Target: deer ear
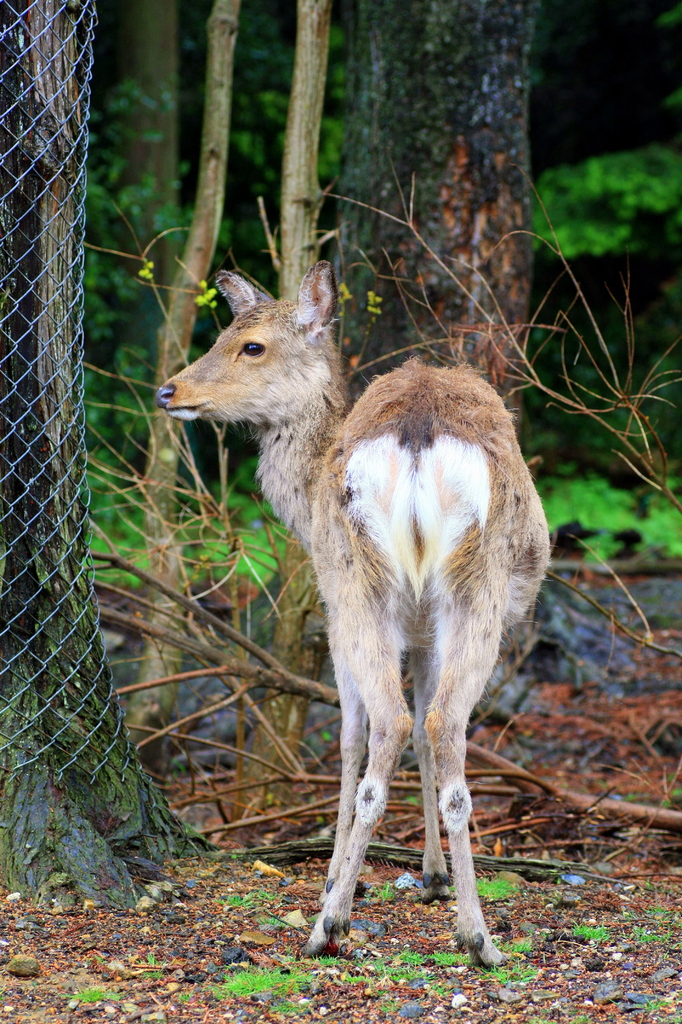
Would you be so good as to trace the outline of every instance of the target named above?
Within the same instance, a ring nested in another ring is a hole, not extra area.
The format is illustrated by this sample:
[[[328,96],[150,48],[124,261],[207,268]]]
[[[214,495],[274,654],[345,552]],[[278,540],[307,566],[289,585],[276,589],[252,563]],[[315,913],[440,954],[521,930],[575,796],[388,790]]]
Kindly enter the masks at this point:
[[[310,342],[315,344],[320,342],[326,329],[332,321],[336,313],[338,298],[338,290],[333,266],[328,261],[320,261],[305,274],[299,290],[297,308],[297,318],[299,323],[308,332]]]
[[[227,300],[235,317],[264,302],[274,301],[237,273],[229,271],[221,271],[216,274],[216,283],[218,288]]]

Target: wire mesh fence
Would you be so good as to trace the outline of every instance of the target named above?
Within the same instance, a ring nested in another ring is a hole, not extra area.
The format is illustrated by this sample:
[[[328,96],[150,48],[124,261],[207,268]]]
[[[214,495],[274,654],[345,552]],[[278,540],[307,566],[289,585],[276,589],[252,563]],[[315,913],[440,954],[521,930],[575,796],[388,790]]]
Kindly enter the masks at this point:
[[[121,736],[122,725],[100,634],[88,547],[85,478],[82,360],[83,251],[86,149],[95,8],[93,0],[6,0],[0,6],[0,232],[0,542],[0,767],[14,774],[37,762],[48,764],[57,780],[76,763],[94,777]]]

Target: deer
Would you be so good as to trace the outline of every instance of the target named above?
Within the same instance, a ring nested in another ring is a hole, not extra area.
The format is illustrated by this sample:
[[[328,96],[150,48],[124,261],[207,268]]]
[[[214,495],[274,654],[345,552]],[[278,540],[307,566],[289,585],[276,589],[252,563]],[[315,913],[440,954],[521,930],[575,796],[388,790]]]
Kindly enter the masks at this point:
[[[549,533],[541,502],[517,441],[513,419],[497,392],[471,366],[437,367],[415,358],[375,379],[351,406],[334,331],[338,294],[333,265],[321,260],[304,275],[296,302],[273,300],[236,272],[218,272],[216,284],[231,306],[233,319],[208,352],[157,389],[156,404],[172,417],[250,424],[259,442],[258,480],[275,513],[300,540],[310,554],[327,613],[328,635],[342,714],[340,795],[335,840],[320,911],[303,952],[305,956],[335,955],[349,932],[352,900],[369,841],[387,803],[389,787],[411,733],[420,771],[425,825],[422,902],[453,899],[440,837],[439,808],[448,838],[457,902],[457,938],[475,965],[491,967],[506,961],[486,927],[478,895],[468,825],[472,804],[465,777],[466,727],[497,663],[503,632],[519,622],[533,603],[549,562]],[[403,667],[408,656],[414,683],[414,719],[404,694]],[[369,756],[362,781],[357,779],[366,750]]]

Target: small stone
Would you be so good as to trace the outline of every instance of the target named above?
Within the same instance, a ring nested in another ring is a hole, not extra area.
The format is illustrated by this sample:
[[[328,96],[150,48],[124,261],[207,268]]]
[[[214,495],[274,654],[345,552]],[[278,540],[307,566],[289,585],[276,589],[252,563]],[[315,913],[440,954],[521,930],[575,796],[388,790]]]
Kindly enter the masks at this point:
[[[104,1012],[107,1017],[114,1017],[118,1012],[118,1008],[112,1004],[105,1004],[103,1008]]]
[[[121,961],[113,960],[105,964],[105,969],[109,974],[122,980],[128,980],[135,977],[135,972],[128,967]]]
[[[597,956],[586,959],[584,964],[586,971],[595,972],[603,970],[605,966],[605,962],[603,958]]]
[[[172,994],[180,990],[181,986],[178,982],[168,982],[165,987],[166,991],[170,994]]]
[[[355,919],[351,921],[351,928],[368,934],[375,938],[382,938],[386,933],[386,927],[382,924],[365,919]]]
[[[666,967],[660,969],[653,974],[651,980],[656,983],[658,983],[677,976],[680,972],[680,968]]]
[[[22,954],[17,954],[10,959],[6,966],[7,971],[11,974],[17,977],[37,977],[41,972],[41,968],[39,962],[33,957]]]
[[[409,981],[407,987],[411,989],[422,989],[420,988],[429,989],[429,983],[426,979],[418,978],[414,978]]]
[[[513,1004],[522,1001],[522,997],[521,993],[515,991],[505,987],[503,987],[495,991],[495,997],[500,1001],[506,1004]]]
[[[174,971],[170,974],[169,980],[176,982],[180,982],[184,981],[186,976],[184,971],[179,968]]]
[[[417,881],[411,873],[407,872],[401,875],[394,883],[394,887],[399,890],[403,890],[411,888],[418,888]],[[409,1003],[404,1005],[410,1005]]]
[[[141,1015],[140,1020],[144,1024],[153,1024],[153,1022],[158,1022],[158,1024],[165,1024],[167,1019],[166,1014],[162,1011],[153,1012]]]
[[[242,933],[239,937],[239,942],[247,942],[259,945],[272,945],[277,941],[275,937],[266,934],[261,931],[255,930],[249,930]]]
[[[131,1001],[124,1001],[119,1004],[121,1011],[127,1015],[139,1012],[139,1005]]]
[[[593,999],[596,1004],[601,1005],[617,1002],[623,998],[623,990],[621,985],[617,981],[609,980],[597,985],[593,994]]]
[[[560,876],[561,880],[565,882],[570,885],[576,886],[585,884],[585,879],[581,876],[577,874],[568,873]]]
[[[143,887],[150,897],[155,903],[161,903],[164,899],[164,893],[160,886],[153,884],[148,884]]]
[[[148,896],[143,896],[136,902],[136,911],[141,914],[146,914],[156,907],[155,901]]]
[[[78,1009],[80,1005],[80,1001],[75,999],[71,999],[67,1004],[67,1008],[70,1010],[74,1010]]]
[[[301,910],[297,908],[284,916],[282,919],[284,921],[289,925],[295,928],[301,928],[305,929],[307,926],[307,921]]]
[[[187,920],[185,916],[174,911],[170,911],[163,914],[163,918],[167,923],[172,924],[185,924]]]
[[[556,990],[549,990],[539,989],[531,992],[531,998],[532,1002],[537,1003],[552,1001],[558,998],[559,994]]]
[[[420,1003],[412,1001],[403,1004],[398,1011],[398,1015],[401,1017],[410,1019],[417,1018],[423,1015],[424,1010]]]
[[[97,905],[95,901],[91,899],[84,899],[83,904],[83,910],[87,912],[91,912],[95,910]]]
[[[222,959],[224,964],[229,965],[250,962],[250,958],[247,952],[242,948],[238,946],[226,947],[222,952]]]
[[[5,902],[11,903],[19,901],[23,898],[21,892],[14,892],[9,894],[5,898]]]
[[[653,1001],[653,996],[642,993],[632,992],[627,992],[625,995],[625,1001],[633,1006],[645,1007],[649,1003]]]
[[[569,908],[577,906],[581,900],[580,894],[569,891],[559,893],[559,896],[556,901],[556,905]]]
[[[459,992],[454,994],[450,1004],[453,1009],[458,1009],[463,1007],[468,1002],[467,998],[463,993]]]

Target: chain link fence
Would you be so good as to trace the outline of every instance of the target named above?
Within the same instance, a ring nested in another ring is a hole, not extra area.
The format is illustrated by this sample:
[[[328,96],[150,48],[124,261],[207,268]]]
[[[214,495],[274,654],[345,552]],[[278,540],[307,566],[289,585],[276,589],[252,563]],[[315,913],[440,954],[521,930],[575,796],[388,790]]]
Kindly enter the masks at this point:
[[[0,658],[0,767],[13,775],[37,763],[48,766],[57,781],[75,764],[94,778],[116,744],[127,744],[101,640],[88,545],[85,475],[82,358],[85,167],[95,5],[93,0],[5,0],[0,6],[0,281]],[[131,754],[129,747],[117,764],[125,770]]]

